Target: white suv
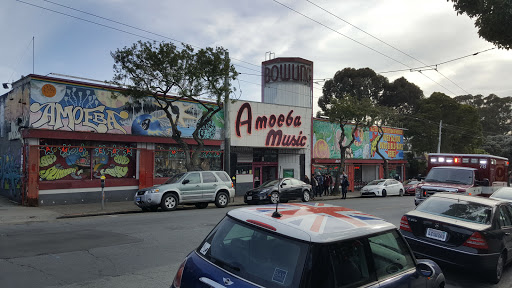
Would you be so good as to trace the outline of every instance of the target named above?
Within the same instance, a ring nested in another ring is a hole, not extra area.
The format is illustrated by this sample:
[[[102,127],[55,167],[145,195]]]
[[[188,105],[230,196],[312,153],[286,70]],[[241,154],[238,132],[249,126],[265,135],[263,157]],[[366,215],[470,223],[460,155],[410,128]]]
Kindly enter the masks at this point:
[[[235,190],[232,182],[227,173],[223,171],[192,171],[184,173],[176,174],[166,181],[164,184],[142,189],[136,192],[134,199],[135,204],[144,211],[155,211],[160,207],[166,211],[175,210],[178,204],[194,205],[198,208],[206,208],[209,203],[214,203],[217,207],[222,208],[226,207],[231,199],[235,196]]]

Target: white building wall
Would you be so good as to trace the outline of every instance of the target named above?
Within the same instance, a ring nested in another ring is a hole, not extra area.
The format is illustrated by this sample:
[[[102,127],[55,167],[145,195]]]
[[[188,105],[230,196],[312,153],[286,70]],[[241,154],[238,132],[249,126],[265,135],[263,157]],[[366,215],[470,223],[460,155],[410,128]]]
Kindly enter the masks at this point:
[[[283,171],[286,169],[293,169],[294,171],[294,178],[299,179],[300,177],[300,155],[298,154],[279,154],[278,156],[279,174],[279,178],[283,177]]]

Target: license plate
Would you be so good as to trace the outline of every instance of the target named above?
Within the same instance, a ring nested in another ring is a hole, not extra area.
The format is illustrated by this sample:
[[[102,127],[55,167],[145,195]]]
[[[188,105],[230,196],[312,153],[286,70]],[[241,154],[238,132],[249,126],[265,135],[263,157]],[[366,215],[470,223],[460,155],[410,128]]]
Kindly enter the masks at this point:
[[[442,241],[446,241],[447,236],[447,232],[434,229],[430,228],[428,228],[427,231],[426,236],[430,238]]]
[[[141,201],[141,198],[140,197],[136,197],[136,201],[139,201],[137,202]]]
[[[247,200],[252,200],[252,196],[247,196]]]

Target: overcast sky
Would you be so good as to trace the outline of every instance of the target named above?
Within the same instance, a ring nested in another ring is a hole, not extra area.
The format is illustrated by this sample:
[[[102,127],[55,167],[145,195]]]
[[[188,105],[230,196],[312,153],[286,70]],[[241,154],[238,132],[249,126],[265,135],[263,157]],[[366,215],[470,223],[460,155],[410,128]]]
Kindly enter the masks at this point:
[[[2,0],[0,4],[0,24],[2,35],[0,70],[0,82],[11,82],[32,73],[43,75],[54,73],[101,80],[111,80],[113,75],[111,52],[140,40],[169,41],[173,39],[199,47],[220,46],[227,48],[240,77],[234,85],[241,88],[235,98],[256,101],[261,100],[260,71],[261,62],[266,60],[266,52],[271,51],[277,57],[300,57],[314,62],[314,80],[331,78],[335,72],[347,67],[360,68],[368,67],[392,81],[402,76],[419,86],[427,97],[434,92],[442,92],[450,96],[472,94],[512,96],[512,51],[495,49],[437,66],[439,71],[412,72],[408,71],[388,73],[384,72],[414,68],[441,63],[495,47],[479,37],[473,20],[465,15],[457,15],[450,2],[443,0],[307,0],[190,0],[186,1],[158,0],[51,0]],[[314,85],[315,102],[321,94],[322,82]],[[76,11],[79,10],[131,26],[126,26]],[[83,19],[71,18],[65,14]],[[32,36],[35,44],[32,50]]]

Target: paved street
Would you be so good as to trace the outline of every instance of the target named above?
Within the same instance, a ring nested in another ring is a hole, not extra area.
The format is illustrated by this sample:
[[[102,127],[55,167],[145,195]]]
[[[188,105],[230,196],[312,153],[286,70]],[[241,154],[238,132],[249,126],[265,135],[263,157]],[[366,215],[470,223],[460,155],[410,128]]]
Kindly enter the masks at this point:
[[[238,207],[219,209],[212,205],[206,209],[184,208],[171,212],[141,213],[122,214],[52,220],[41,222],[29,222],[14,224],[0,224],[0,281],[2,287],[152,287],[169,287],[179,265],[188,252],[195,248],[227,211]],[[331,200],[327,202],[371,213],[398,225],[402,214],[414,208],[413,197],[389,197],[385,198],[356,198],[345,200]],[[512,269],[508,266],[500,285],[491,285],[480,280],[476,274],[444,268],[448,283],[447,287],[510,287],[512,283]]]

